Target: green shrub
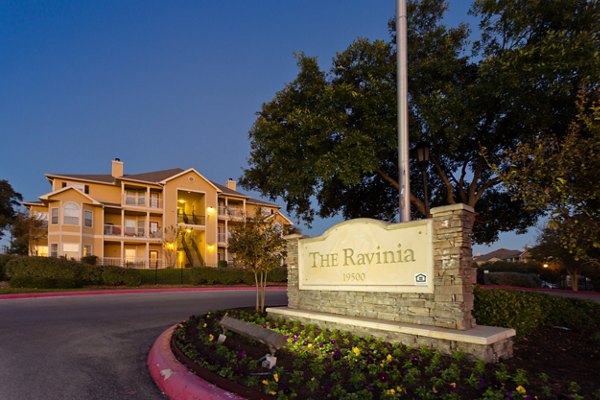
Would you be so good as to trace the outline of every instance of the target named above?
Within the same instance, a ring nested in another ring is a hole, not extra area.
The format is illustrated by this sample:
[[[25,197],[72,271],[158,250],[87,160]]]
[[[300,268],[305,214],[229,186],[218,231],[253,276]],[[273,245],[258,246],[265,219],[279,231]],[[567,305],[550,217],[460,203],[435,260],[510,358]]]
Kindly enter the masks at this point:
[[[230,285],[243,283],[252,284],[254,283],[253,275],[249,272],[243,269],[237,268],[228,268],[224,269],[222,268],[200,267],[198,268],[192,268],[190,272],[190,283],[194,285],[211,285],[215,284],[222,285]]]
[[[180,268],[166,268],[164,269],[156,269],[158,270],[150,269],[138,270],[141,276],[142,284],[167,284],[171,285],[190,284],[190,268],[178,269]]]
[[[10,286],[14,288],[41,288],[45,289],[58,288],[76,288],[81,286],[78,282],[72,279],[66,278],[48,278],[42,277],[20,276],[14,276],[10,281]]]
[[[56,258],[23,256],[12,259],[6,265],[6,275],[11,279],[11,286],[14,285],[13,279],[17,278],[17,283],[22,282],[33,282],[38,287],[45,287],[41,285],[51,285],[48,287],[57,287],[62,284],[67,285],[61,287],[68,288],[74,288],[83,286],[84,267],[82,263]]]
[[[92,265],[96,265],[97,263],[98,257],[94,255],[89,255],[91,256],[87,256],[81,257],[81,262],[85,264]]]
[[[102,284],[110,286],[119,286],[123,285],[130,286],[139,286],[141,283],[141,275],[139,271],[135,269],[130,269],[118,267],[110,266],[102,266]]]
[[[539,288],[541,284],[540,278],[534,274],[530,273],[506,272],[490,272],[484,275],[484,280],[486,284],[506,286],[511,286],[533,288]]]
[[[483,289],[476,286],[474,292],[475,296],[473,314],[478,324],[511,328],[515,329],[518,337],[526,336],[540,327],[557,326],[563,326],[591,334],[600,330],[600,303],[576,299],[566,298],[537,293],[496,289]]]
[[[92,265],[84,264],[82,270],[82,274],[81,278],[84,285],[102,285],[103,283],[102,277],[103,267],[101,266]]]
[[[495,262],[490,262],[479,265],[477,268],[484,270],[487,270],[491,272],[509,272],[532,273],[540,273],[544,268],[538,264],[528,263],[513,262],[501,261]]]
[[[287,282],[287,268],[283,267],[279,268],[276,268],[268,273],[268,281],[270,282],[283,283]]]
[[[15,256],[4,254],[0,254],[0,281],[7,279],[6,275],[5,274],[5,267],[8,262],[9,261],[13,258],[15,257]]]

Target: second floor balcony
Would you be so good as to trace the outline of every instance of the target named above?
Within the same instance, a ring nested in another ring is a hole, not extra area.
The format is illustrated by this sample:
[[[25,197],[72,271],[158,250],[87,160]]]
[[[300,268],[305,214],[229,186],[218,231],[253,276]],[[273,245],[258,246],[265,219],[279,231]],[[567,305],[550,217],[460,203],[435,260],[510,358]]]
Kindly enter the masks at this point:
[[[162,231],[158,230],[148,232],[145,228],[137,227],[131,227],[127,226],[123,227],[117,225],[109,224],[104,224],[104,235],[106,236],[121,237],[138,238],[159,239],[163,238]]]

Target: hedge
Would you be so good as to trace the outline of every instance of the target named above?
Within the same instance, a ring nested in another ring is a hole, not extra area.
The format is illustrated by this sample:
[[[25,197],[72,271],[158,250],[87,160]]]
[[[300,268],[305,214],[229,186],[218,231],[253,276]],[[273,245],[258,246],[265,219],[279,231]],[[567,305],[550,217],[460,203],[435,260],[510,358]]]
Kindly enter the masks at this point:
[[[591,334],[597,334],[600,330],[600,303],[577,299],[560,297],[530,292],[495,289],[483,289],[476,286],[474,290],[475,297],[473,314],[478,324],[483,325],[506,327],[515,329],[518,337],[526,336],[538,328],[556,326],[561,326]]]
[[[508,272],[490,272],[485,274],[484,275],[484,283],[486,284],[506,286],[513,286],[531,288],[539,288],[541,285],[541,280],[536,274],[530,273]]]
[[[135,269],[130,269],[112,266],[101,266],[102,274],[102,284],[110,286],[119,286],[123,285],[130,286],[139,286],[142,281],[140,271]]]
[[[87,285],[97,285],[116,286],[120,285],[135,286],[142,284],[156,284],[230,285],[239,284],[255,285],[254,274],[250,271],[238,268],[215,268],[207,267],[176,269],[171,268],[154,270],[144,270],[132,269],[110,266],[97,266],[59,258],[37,257],[28,257],[9,257],[6,268],[6,274],[11,286],[16,287],[47,288],[75,288]],[[269,282],[287,282],[287,268],[278,268],[268,273]]]
[[[141,282],[139,271],[117,267],[105,266],[94,266],[60,258],[38,257],[18,257],[10,260],[7,264],[5,270],[6,277],[10,279],[10,286],[15,287],[42,288],[77,288],[87,285],[104,285],[113,286],[118,285],[139,286]]]
[[[22,287],[55,288],[59,287],[68,288],[76,288],[83,287],[85,274],[84,271],[84,265],[78,262],[58,258],[38,257],[30,257],[24,256],[12,259],[6,264],[5,273],[10,280],[10,285],[14,287]]]
[[[5,274],[5,267],[8,262],[9,261],[14,258],[15,258],[15,256],[4,254],[0,254],[0,281],[7,279],[6,275]]]

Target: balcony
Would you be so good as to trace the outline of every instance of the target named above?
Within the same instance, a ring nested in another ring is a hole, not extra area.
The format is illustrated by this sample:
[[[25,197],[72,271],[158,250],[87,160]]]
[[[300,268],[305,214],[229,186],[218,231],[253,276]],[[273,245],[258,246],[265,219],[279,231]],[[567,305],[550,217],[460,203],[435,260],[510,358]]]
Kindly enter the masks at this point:
[[[205,225],[206,220],[205,216],[200,216],[193,214],[187,214],[180,209],[178,212],[177,222],[181,224],[192,225]]]
[[[137,269],[162,268],[166,267],[162,259],[151,260],[151,259],[140,257],[130,257],[126,258],[112,257],[105,257],[98,260],[99,265],[114,266]]]
[[[159,231],[151,232],[147,233],[144,228],[126,227],[124,231],[122,230],[121,226],[108,224],[104,224],[104,235],[107,236],[119,237],[140,238],[161,239],[163,236],[162,231],[158,230]]]
[[[228,235],[224,232],[218,232],[217,237],[217,239],[218,243],[223,244],[229,243],[228,242]]]
[[[162,208],[162,202],[160,196],[156,193],[151,192],[150,197],[148,197],[146,191],[134,191],[128,190],[124,193],[122,201],[124,205],[128,206],[137,207],[151,208],[157,210]]]
[[[240,221],[244,219],[244,212],[242,207],[222,206],[218,206],[218,214],[219,218],[221,218]]]

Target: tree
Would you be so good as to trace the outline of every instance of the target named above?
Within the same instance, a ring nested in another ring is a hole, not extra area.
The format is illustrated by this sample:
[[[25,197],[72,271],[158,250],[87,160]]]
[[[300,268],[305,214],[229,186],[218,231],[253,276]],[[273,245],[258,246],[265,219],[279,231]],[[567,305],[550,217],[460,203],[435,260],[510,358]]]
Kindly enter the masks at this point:
[[[281,265],[281,262],[285,256],[285,241],[283,238],[281,228],[267,221],[263,215],[258,212],[251,218],[247,218],[245,222],[232,229],[232,233],[229,239],[229,251],[233,253],[235,261],[254,273],[256,288],[256,311],[263,312],[265,305],[265,294],[268,272]]]
[[[176,245],[178,235],[178,231],[175,226],[171,225],[172,226],[165,227],[163,237],[162,244],[164,260],[166,267],[175,268],[177,256]]]
[[[429,0],[409,3],[408,65],[411,144],[426,140],[431,146],[431,165],[427,170],[431,191],[430,198],[433,206],[462,202],[475,208],[477,215],[473,239],[478,243],[492,243],[502,231],[525,231],[541,214],[524,210],[521,201],[512,197],[501,184],[501,179],[489,165],[501,159],[505,151],[514,149],[519,142],[548,131],[564,135],[575,110],[572,104],[583,81],[597,76],[599,63],[597,50],[600,13],[598,3],[566,0],[547,3],[510,0],[481,0],[475,2],[472,12],[481,18],[482,39],[471,44],[467,25],[447,29],[441,22],[447,5],[441,0]],[[393,221],[397,213],[398,193],[395,50],[393,31],[390,43],[360,39],[335,56],[330,71],[322,72],[315,58],[297,54],[299,71],[297,77],[263,106],[249,134],[252,148],[248,166],[240,180],[241,185],[273,199],[280,197],[287,203],[287,211],[310,224],[316,215],[327,217],[341,213],[345,218],[370,217]],[[423,189],[411,159],[411,201],[414,215],[424,215]]]
[[[37,243],[47,237],[47,220],[40,218],[37,214],[28,215],[24,213],[17,213],[10,226],[11,238],[9,253],[23,255],[35,255],[35,247]]]
[[[9,226],[17,216],[17,210],[22,200],[21,194],[15,191],[7,180],[0,180],[0,238],[4,235],[2,231]]]
[[[563,244],[565,240],[569,241],[570,231],[569,226],[564,226],[565,229],[557,229],[551,228],[547,225],[542,231],[538,238],[536,246],[530,250],[533,257],[541,262],[550,264],[554,269],[563,270],[571,277],[571,287],[573,291],[578,291],[578,277],[585,265],[585,263],[575,257],[573,253],[566,249]]]
[[[538,137],[530,143],[522,143],[512,152],[507,153],[503,163],[498,167],[507,186],[515,196],[523,201],[528,210],[549,212],[548,223],[541,238],[543,243],[549,242],[549,245],[543,247],[549,255],[559,258],[571,265],[575,264],[600,266],[600,179],[598,173],[600,169],[600,94],[593,84],[581,91],[577,104],[578,113],[572,121],[567,135],[563,137],[550,134]],[[559,252],[560,256],[552,253]]]

